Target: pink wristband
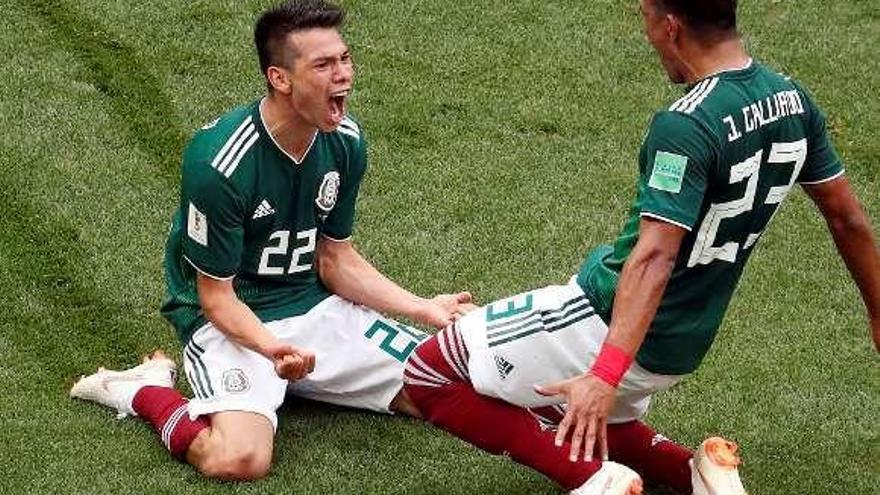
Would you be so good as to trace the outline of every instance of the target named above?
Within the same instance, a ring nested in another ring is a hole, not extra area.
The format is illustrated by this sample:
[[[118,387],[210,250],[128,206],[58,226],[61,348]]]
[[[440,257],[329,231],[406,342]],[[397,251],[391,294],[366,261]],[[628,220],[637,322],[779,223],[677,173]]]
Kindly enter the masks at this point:
[[[604,342],[600,352],[590,371],[590,373],[603,381],[616,388],[631,365],[633,358],[619,348],[607,342]]]

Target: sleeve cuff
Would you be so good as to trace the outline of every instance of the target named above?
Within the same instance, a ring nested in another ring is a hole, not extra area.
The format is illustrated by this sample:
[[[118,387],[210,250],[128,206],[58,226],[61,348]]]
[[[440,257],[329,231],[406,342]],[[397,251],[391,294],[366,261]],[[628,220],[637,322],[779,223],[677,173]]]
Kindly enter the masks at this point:
[[[640,214],[641,217],[646,217],[662,221],[679,227],[684,229],[688,231],[692,231],[692,227],[688,225],[683,223],[658,214],[643,211]]]
[[[352,238],[351,234],[346,237],[335,237],[332,235],[326,233],[322,233],[322,238],[332,242],[349,242]]]
[[[837,173],[833,175],[823,179],[812,181],[799,181],[798,183],[801,185],[815,185],[824,183],[832,181],[844,175],[845,171],[846,170],[842,170]]]
[[[197,265],[189,258],[185,255],[183,255],[184,260],[185,260],[197,271],[203,275],[212,279],[220,281],[232,280],[236,276],[234,274],[227,276],[220,276],[212,274],[208,272],[201,268]]]

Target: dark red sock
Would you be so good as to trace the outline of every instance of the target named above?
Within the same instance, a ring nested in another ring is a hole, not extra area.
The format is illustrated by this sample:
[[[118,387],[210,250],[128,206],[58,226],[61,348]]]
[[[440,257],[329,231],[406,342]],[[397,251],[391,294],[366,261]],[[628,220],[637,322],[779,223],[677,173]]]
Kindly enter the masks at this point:
[[[150,423],[172,456],[178,460],[185,461],[186,453],[191,443],[201,431],[209,426],[208,420],[203,417],[191,420],[188,413],[188,400],[181,395],[176,389],[156,386],[147,386],[142,388],[135,394],[132,404],[132,408],[141,418]]]
[[[612,424],[607,426],[609,453],[611,460],[625,464],[638,472],[648,483],[660,485],[670,488],[683,495],[690,495],[693,491],[691,483],[691,472],[689,460],[694,456],[692,451],[658,434],[650,426],[638,421],[619,424]]]
[[[658,434],[646,424],[638,421],[619,424],[609,424],[607,429],[610,460],[624,464],[635,470],[649,483],[664,486],[684,495],[692,495],[690,460],[693,456],[692,451]],[[558,425],[564,416],[564,409],[555,406],[535,409],[531,411],[548,425]]]
[[[492,454],[505,454],[520,463],[535,469],[552,479],[566,490],[576,489],[601,468],[601,462],[569,462],[568,457],[570,445],[554,446],[555,432],[542,427],[535,417],[527,410],[496,399],[478,394],[470,383],[461,379],[460,355],[463,348],[457,346],[457,336],[448,333],[424,342],[410,357],[405,375],[407,393],[428,421],[458,437]]]

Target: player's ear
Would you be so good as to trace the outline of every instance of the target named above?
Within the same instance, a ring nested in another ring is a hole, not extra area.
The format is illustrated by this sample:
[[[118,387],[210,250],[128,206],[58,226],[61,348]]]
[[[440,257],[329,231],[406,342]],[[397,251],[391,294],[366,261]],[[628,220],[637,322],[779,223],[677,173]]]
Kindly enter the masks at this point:
[[[666,13],[664,19],[665,29],[668,40],[673,42],[677,41],[681,34],[682,27],[683,27],[678,17],[672,14]]]
[[[284,94],[289,94],[291,91],[292,85],[287,71],[281,67],[275,66],[269,66],[266,72],[266,77],[270,85],[274,90]]]

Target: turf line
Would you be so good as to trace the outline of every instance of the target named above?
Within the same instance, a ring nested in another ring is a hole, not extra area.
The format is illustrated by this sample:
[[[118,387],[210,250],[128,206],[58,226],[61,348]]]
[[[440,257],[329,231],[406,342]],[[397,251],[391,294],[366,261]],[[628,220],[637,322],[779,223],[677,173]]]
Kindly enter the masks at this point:
[[[18,351],[26,353],[32,359],[43,363],[45,370],[62,370],[77,360],[70,352],[96,356],[136,356],[138,337],[120,324],[133,317],[130,311],[117,304],[99,297],[99,291],[89,287],[75,267],[89,267],[92,262],[82,248],[80,233],[65,218],[35,204],[22,193],[27,188],[12,174],[0,174],[0,211],[15,213],[0,215],[0,246],[8,258],[16,261],[7,265],[5,269],[16,282],[14,290],[43,303],[50,308],[46,319],[24,313],[16,331],[6,336]],[[45,158],[37,155],[26,155],[15,150],[6,150],[10,157],[25,170],[38,167]],[[22,309],[10,309],[14,313]]]
[[[151,74],[137,52],[103,29],[97,21],[77,12],[65,2],[48,0],[29,0],[26,5],[39,16],[56,35],[60,46],[82,61],[89,70],[82,76],[96,87],[110,105],[110,112],[116,127],[124,131],[133,143],[150,155],[161,176],[171,185],[177,187],[179,180],[179,161],[188,133],[181,128],[177,114],[160,80]]]

